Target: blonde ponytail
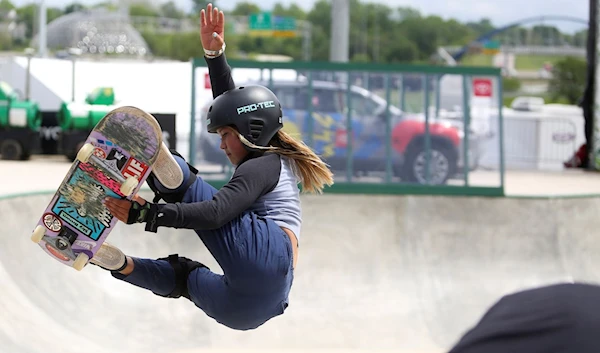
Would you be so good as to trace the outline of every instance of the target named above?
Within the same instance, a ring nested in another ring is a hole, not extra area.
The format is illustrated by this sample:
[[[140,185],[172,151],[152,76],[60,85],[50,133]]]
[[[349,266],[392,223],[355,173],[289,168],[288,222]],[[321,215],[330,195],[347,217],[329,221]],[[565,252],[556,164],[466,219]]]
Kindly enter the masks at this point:
[[[271,141],[271,146],[265,147],[256,146],[250,142],[240,134],[238,134],[241,141],[247,146],[251,148],[263,150],[281,155],[292,159],[295,163],[296,170],[302,184],[303,192],[314,193],[321,193],[325,185],[330,186],[334,184],[333,175],[326,163],[325,163],[304,143],[295,139],[283,130],[279,130],[277,134]]]

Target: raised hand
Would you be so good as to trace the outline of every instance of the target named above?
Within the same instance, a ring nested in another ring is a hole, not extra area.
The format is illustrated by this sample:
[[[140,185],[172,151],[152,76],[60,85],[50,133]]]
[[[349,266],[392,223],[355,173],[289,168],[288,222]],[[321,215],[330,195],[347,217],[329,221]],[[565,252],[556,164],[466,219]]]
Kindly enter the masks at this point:
[[[202,45],[207,50],[217,51],[221,49],[224,42],[224,13],[216,8],[213,8],[212,3],[207,4],[206,12],[203,8],[200,13],[200,22],[201,30],[200,30]]]

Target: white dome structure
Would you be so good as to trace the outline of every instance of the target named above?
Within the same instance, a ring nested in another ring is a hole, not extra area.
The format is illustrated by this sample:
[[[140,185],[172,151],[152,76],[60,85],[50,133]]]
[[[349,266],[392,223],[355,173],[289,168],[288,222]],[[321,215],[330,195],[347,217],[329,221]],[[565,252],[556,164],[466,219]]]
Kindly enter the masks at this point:
[[[127,16],[121,12],[102,9],[90,9],[71,13],[60,17],[49,23],[47,27],[47,48],[62,50],[72,48],[80,48],[83,54],[112,54],[144,56],[150,54],[148,45],[140,34],[130,23]],[[32,45],[37,46],[38,36],[33,39]]]

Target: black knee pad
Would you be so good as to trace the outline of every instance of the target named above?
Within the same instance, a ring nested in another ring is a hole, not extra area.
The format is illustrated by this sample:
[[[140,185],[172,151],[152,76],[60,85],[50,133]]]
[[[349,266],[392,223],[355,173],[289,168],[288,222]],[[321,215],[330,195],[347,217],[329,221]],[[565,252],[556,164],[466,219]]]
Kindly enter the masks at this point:
[[[157,294],[157,295],[169,298],[178,298],[182,296],[190,300],[187,284],[187,280],[190,273],[195,269],[203,267],[209,269],[207,266],[199,262],[183,257],[179,257],[178,254],[172,254],[165,258],[159,258],[158,260],[168,261],[174,270],[175,272],[175,287],[172,292],[167,295],[163,295]]]
[[[190,176],[186,182],[186,185],[183,187],[181,192],[173,193],[162,193],[158,190],[156,186],[157,180],[153,173],[150,173],[146,181],[148,185],[155,195],[153,202],[156,203],[160,201],[161,199],[168,203],[174,203],[181,202],[187,190],[195,181],[198,170],[186,161],[190,171]],[[170,148],[170,152],[174,155],[180,157],[185,160],[176,150]]]

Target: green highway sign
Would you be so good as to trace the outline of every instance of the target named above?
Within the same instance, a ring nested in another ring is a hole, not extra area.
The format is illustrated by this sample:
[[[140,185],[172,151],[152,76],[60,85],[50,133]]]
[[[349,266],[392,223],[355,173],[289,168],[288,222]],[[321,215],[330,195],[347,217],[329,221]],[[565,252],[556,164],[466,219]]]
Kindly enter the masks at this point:
[[[249,30],[252,35],[282,37],[296,37],[296,22],[294,17],[272,16],[271,12],[263,12],[249,15]]]
[[[277,31],[277,30],[284,31],[292,31],[296,30],[296,27],[295,18],[289,17],[283,17],[277,16],[273,18],[273,29]]]
[[[501,45],[500,41],[494,40],[488,40],[483,43],[482,53],[485,54],[490,55],[494,55],[500,52],[500,49]]]
[[[249,30],[271,30],[273,29],[271,17],[271,12],[262,12],[264,13],[252,14],[249,17]]]
[[[488,40],[483,43],[483,47],[486,49],[500,49],[501,44],[500,41],[496,40]]]

